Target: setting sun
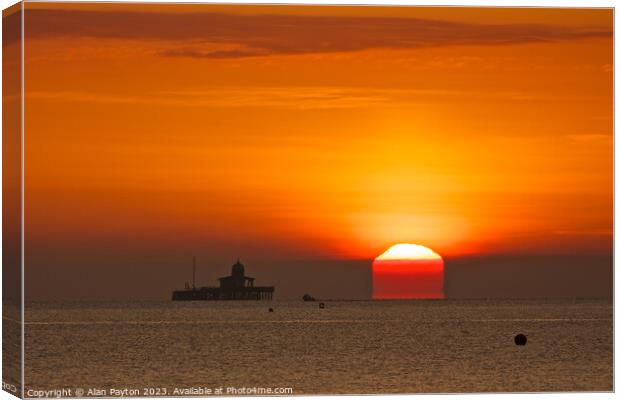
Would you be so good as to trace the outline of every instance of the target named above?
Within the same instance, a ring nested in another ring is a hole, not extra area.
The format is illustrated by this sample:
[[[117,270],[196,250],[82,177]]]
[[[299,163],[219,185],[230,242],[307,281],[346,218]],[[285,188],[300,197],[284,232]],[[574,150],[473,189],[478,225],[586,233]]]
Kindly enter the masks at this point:
[[[392,246],[373,261],[373,299],[433,298],[443,298],[444,264],[441,256],[427,247],[415,244],[401,243]]]
[[[415,244],[401,243],[392,246],[387,250],[376,258],[376,260],[441,260],[441,256],[425,246]]]

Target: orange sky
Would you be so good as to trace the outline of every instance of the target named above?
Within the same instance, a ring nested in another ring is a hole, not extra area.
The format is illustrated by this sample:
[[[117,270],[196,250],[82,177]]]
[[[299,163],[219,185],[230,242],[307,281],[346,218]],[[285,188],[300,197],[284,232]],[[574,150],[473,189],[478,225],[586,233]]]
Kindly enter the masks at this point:
[[[443,255],[507,253],[609,253],[612,245],[612,10],[234,6],[184,6],[27,3],[25,23],[26,230],[32,243],[52,246],[66,242],[78,247],[104,243],[120,252],[132,246],[187,249],[208,248],[224,257],[236,258],[241,253],[257,258],[372,258],[396,242],[422,243]]]

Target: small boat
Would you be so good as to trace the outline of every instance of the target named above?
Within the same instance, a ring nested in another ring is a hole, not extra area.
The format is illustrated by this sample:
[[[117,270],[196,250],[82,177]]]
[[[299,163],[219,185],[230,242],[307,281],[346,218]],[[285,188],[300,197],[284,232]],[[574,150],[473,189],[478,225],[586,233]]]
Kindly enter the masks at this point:
[[[303,301],[315,301],[316,299],[310,295],[308,294],[304,294],[303,298],[302,296]]]

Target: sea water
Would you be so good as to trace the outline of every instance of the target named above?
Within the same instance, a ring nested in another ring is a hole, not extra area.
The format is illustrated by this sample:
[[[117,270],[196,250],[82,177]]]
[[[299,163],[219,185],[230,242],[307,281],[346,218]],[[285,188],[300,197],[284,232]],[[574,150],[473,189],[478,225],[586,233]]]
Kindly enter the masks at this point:
[[[70,390],[71,394],[101,396],[142,395],[293,394],[497,392],[576,391],[613,391],[613,321],[611,300],[414,300],[392,301],[324,301],[326,308],[319,308],[319,302],[286,301],[152,302],[31,302],[26,307],[25,360],[25,390],[32,395],[48,390]],[[524,333],[528,338],[526,346],[515,346],[514,335]]]

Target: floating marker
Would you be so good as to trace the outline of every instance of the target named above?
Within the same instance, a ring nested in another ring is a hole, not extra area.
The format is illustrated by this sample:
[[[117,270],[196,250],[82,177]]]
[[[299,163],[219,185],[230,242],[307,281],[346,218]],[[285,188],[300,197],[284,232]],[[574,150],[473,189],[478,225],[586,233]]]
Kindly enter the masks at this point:
[[[527,341],[527,337],[523,334],[517,334],[514,339],[516,345],[521,346],[522,346],[526,345]]]
[[[269,311],[270,312],[274,312],[273,308],[269,308],[268,312]]]
[[[325,305],[322,301],[320,304],[319,302],[319,307],[320,309],[324,309],[325,307]]]

